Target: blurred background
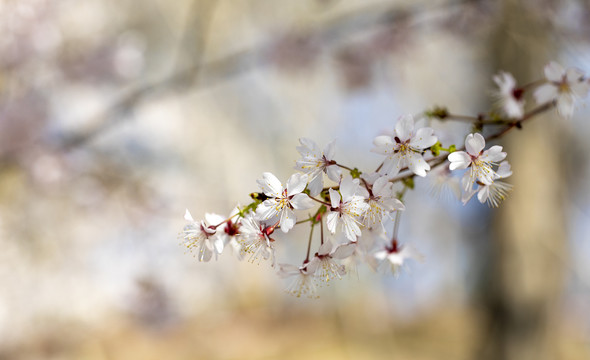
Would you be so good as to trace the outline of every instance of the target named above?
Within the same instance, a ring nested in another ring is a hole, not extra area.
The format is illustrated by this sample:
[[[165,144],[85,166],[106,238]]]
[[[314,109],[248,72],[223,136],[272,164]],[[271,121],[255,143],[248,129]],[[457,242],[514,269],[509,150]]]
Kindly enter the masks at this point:
[[[391,130],[400,114],[419,114],[435,105],[446,105],[454,113],[475,115],[492,107],[493,74],[500,70],[511,71],[521,85],[543,77],[543,66],[551,60],[590,71],[590,5],[584,0],[421,1],[371,0],[2,0],[0,8],[0,359],[437,359],[590,359],[590,141],[590,112],[582,105],[569,122],[551,112],[500,140],[514,169],[512,196],[497,210],[473,201],[465,206],[451,196],[430,196],[430,179],[422,179],[408,196],[399,239],[425,254],[425,263],[412,263],[398,277],[376,274],[361,266],[358,272],[321,289],[317,300],[291,298],[269,264],[254,265],[223,254],[217,262],[199,263],[178,244],[186,207],[199,220],[207,211],[227,215],[237,203],[246,204],[262,172],[270,171],[285,180],[293,171],[299,137],[310,137],[322,146],[335,138],[337,161],[364,170],[374,169],[382,158],[369,152],[374,136]],[[289,245],[278,250],[279,262],[297,263],[303,256],[307,234],[304,230],[283,237]],[[431,121],[443,143],[461,145],[470,128],[464,123]]]

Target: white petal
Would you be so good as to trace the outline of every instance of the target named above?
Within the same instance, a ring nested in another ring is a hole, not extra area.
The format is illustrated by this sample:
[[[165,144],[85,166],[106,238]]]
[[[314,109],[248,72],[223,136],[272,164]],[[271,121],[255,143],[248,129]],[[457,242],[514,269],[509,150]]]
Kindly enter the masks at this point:
[[[570,86],[571,90],[575,96],[580,97],[578,98],[583,98],[587,96],[590,90],[590,83],[587,81],[581,81],[573,83]]]
[[[188,209],[186,209],[184,217],[184,219],[190,222],[194,222],[194,220],[190,213]]]
[[[353,196],[356,192],[359,186],[359,181],[358,179],[354,179],[349,175],[345,175],[342,179],[340,186],[340,192],[342,196],[343,201],[349,201]]]
[[[533,94],[537,104],[544,104],[552,101],[556,99],[558,95],[558,89],[555,85],[551,84],[544,84],[535,89]]]
[[[326,168],[326,172],[329,179],[333,181],[338,182],[341,180],[341,176],[342,172],[339,166],[335,165],[331,165]]]
[[[211,213],[206,213],[205,215],[205,219],[208,224],[211,225],[217,225],[225,221],[227,219],[222,216],[217,214]]]
[[[223,240],[219,237],[216,236],[214,240],[214,247],[217,254],[221,254],[222,253],[224,248],[224,244]]]
[[[287,182],[287,195],[290,196],[300,193],[304,190],[307,183],[308,178],[306,174],[294,173],[296,174],[291,175]]]
[[[332,208],[337,208],[340,206],[341,198],[340,194],[335,190],[331,188],[330,187],[329,192],[331,203]]]
[[[328,160],[333,160],[335,153],[335,140],[334,140],[329,143],[328,143],[324,149],[323,154],[326,158]]]
[[[449,169],[452,170],[460,169],[464,169],[468,167],[469,166],[471,162],[471,158],[470,157],[466,152],[462,151],[456,151],[450,154],[449,154],[447,159],[450,161]]]
[[[321,157],[320,155],[319,148],[316,143],[312,140],[307,138],[300,138],[299,141],[301,145],[296,148],[299,153],[303,156],[308,156]]]
[[[308,187],[311,196],[315,196],[319,195],[323,188],[323,175],[321,172],[309,182]]]
[[[511,167],[508,161],[503,161],[499,166],[496,172],[496,174],[498,177],[499,178],[504,178],[508,177],[512,175]]]
[[[379,173],[383,175],[387,175],[391,177],[396,176],[399,172],[402,166],[402,158],[399,152],[389,157],[385,159],[385,160],[381,169]]]
[[[549,63],[549,64],[545,66],[544,71],[546,77],[549,81],[556,82],[560,82],[565,72],[564,68],[559,64],[553,61]]]
[[[350,243],[338,245],[331,256],[336,259],[344,259],[349,257],[353,254],[356,249],[357,245],[357,243],[353,242]]]
[[[389,193],[387,195],[391,195],[391,184],[386,176],[383,176],[374,181],[373,185],[372,190],[375,195],[380,195],[378,196],[386,195],[386,193],[389,189]]]
[[[412,115],[403,115],[396,124],[395,129],[396,136],[402,141],[410,139],[412,132],[414,128],[414,120]]]
[[[490,148],[484,152],[480,158],[482,160],[488,162],[498,162],[504,160],[507,154],[504,152],[502,152],[502,146],[496,145]]]
[[[432,128],[419,128],[410,141],[409,145],[415,149],[422,150],[430,147],[437,142],[437,137],[433,135],[434,131]]]
[[[280,227],[283,232],[286,233],[291,229],[293,228],[296,222],[296,218],[295,214],[292,210],[288,208],[284,208],[281,214]]]
[[[262,191],[268,196],[275,197],[282,197],[283,188],[281,182],[271,173],[265,172],[262,179],[257,180],[257,182]]]
[[[276,200],[272,199],[268,199],[257,206],[256,211],[256,216],[255,214],[256,219],[261,220],[266,220],[271,218],[277,214],[276,206],[277,204]]]
[[[430,165],[426,162],[421,154],[415,153],[413,152],[409,154],[409,162],[408,166],[411,171],[417,175],[422,177],[426,176],[426,172],[430,170]]]
[[[485,140],[483,136],[479,133],[474,133],[476,134],[469,134],[467,137],[465,141],[465,145],[466,149],[469,154],[474,156],[478,156],[485,146]]]
[[[569,94],[563,94],[558,97],[557,104],[557,110],[560,115],[565,118],[568,119],[573,115],[574,109],[574,101],[573,97]]]
[[[331,242],[330,241],[326,241],[325,243],[321,245],[317,252],[320,255],[327,255],[331,253],[333,247]]]
[[[297,210],[303,210],[311,208],[315,205],[314,201],[306,194],[299,193],[299,194],[294,195],[292,199],[290,200],[290,204]]]
[[[393,152],[394,142],[392,138],[389,136],[383,135],[381,136],[377,136],[373,141],[373,143],[376,147],[370,150],[372,152],[384,155],[390,154]]]
[[[481,204],[485,203],[489,196],[489,190],[490,186],[480,186],[479,189],[477,196],[478,199]]]
[[[326,224],[329,231],[333,234],[336,232],[336,227],[338,223],[339,213],[337,212],[329,212],[326,217]]]
[[[579,69],[575,68],[569,68],[565,71],[566,81],[570,84],[576,83],[578,82],[583,81],[584,76],[584,72]]]

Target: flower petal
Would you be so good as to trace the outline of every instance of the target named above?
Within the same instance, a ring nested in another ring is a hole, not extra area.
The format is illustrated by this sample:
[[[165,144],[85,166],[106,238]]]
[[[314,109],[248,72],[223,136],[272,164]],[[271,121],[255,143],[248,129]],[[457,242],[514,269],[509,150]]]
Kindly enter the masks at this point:
[[[194,220],[190,213],[188,209],[186,209],[184,217],[184,219],[190,222],[194,222]]]
[[[386,158],[381,169],[379,173],[383,175],[387,175],[391,177],[396,176],[399,172],[402,166],[402,158],[399,152]]]
[[[450,170],[463,169],[467,168],[470,164],[471,162],[471,158],[466,152],[462,151],[456,151],[450,154],[449,154],[447,158],[450,163],[449,168]]]
[[[533,95],[537,104],[544,104],[550,102],[554,100],[558,97],[558,88],[553,84],[544,84],[535,89]]]
[[[329,179],[333,181],[338,182],[341,180],[341,176],[342,172],[339,166],[335,165],[331,165],[326,168],[326,173]]]
[[[340,194],[335,190],[331,188],[330,187],[329,192],[331,203],[332,208],[337,208],[340,206],[341,198]]]
[[[295,214],[292,210],[288,208],[284,208],[282,212],[281,211],[280,227],[283,232],[286,233],[291,229],[293,228],[296,222],[296,218]]]
[[[377,136],[373,141],[373,143],[376,147],[370,150],[372,152],[384,155],[391,154],[394,150],[394,142],[393,140],[390,136],[384,135],[380,136]]]
[[[306,174],[294,173],[296,174],[291,175],[287,182],[287,195],[290,196],[300,193],[306,188],[308,178]]]
[[[258,179],[257,182],[262,191],[268,196],[275,197],[282,197],[283,187],[280,181],[272,173],[268,172],[263,172],[263,179]]]
[[[549,81],[556,82],[560,82],[565,72],[564,68],[559,64],[556,62],[552,61],[552,62],[545,66],[544,71],[546,77]]]
[[[294,209],[299,210],[303,210],[311,208],[315,205],[314,201],[306,194],[300,193],[295,195],[294,195],[290,202]]]
[[[308,188],[311,196],[317,196],[322,191],[323,187],[323,175],[321,172],[311,180],[308,185]]]
[[[324,149],[323,154],[327,160],[333,160],[335,153],[335,140],[334,140],[329,143],[328,143]]]
[[[414,120],[412,115],[408,114],[401,117],[396,124],[395,129],[395,134],[401,141],[405,141],[411,138],[412,132],[414,128]]]
[[[426,162],[421,154],[415,153],[413,152],[408,155],[409,159],[408,168],[414,173],[419,176],[424,177],[426,176],[426,172],[430,170],[430,165]]]
[[[557,104],[557,110],[560,115],[561,116],[567,119],[571,118],[574,112],[574,97],[569,94],[562,94],[558,97]]]
[[[482,160],[486,162],[498,162],[504,160],[506,156],[506,152],[502,152],[502,146],[496,145],[495,145],[488,149],[489,150],[484,151],[480,158]]]
[[[424,127],[426,128],[421,128],[417,130],[415,134],[410,141],[409,145],[413,148],[418,150],[422,150],[430,147],[437,142],[437,137],[433,135],[434,131],[432,128]]]
[[[336,232],[336,227],[338,223],[339,216],[339,212],[332,212],[332,211],[327,214],[326,219],[326,224],[329,231],[333,234]]]
[[[466,137],[465,144],[466,149],[469,154],[473,156],[478,156],[485,146],[485,140],[483,136],[479,133],[474,133],[476,134],[470,134]]]
[[[342,196],[342,200],[345,202],[348,201],[353,197],[357,190],[359,185],[359,181],[358,179],[354,179],[349,175],[345,175],[342,179],[340,186],[340,192]]]

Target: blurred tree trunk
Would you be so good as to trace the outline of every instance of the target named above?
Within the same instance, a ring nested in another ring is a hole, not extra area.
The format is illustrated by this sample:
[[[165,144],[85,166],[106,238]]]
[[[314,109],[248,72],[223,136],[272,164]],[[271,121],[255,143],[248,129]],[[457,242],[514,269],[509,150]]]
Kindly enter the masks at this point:
[[[560,123],[564,120],[558,118],[554,110],[525,124],[521,131],[515,130],[503,140],[514,174],[510,179],[515,189],[495,214],[491,248],[492,259],[489,277],[490,281],[484,306],[489,321],[487,331],[482,339],[482,353],[478,355],[478,359],[534,360],[557,359],[556,344],[558,305],[562,286],[566,237],[563,196],[564,178],[560,158]],[[502,0],[501,17],[493,43],[495,68],[512,72],[520,85],[543,77],[543,66],[556,55],[555,46],[550,37],[551,27],[541,16],[539,9],[518,0]],[[527,98],[528,106],[533,105],[532,98]]]

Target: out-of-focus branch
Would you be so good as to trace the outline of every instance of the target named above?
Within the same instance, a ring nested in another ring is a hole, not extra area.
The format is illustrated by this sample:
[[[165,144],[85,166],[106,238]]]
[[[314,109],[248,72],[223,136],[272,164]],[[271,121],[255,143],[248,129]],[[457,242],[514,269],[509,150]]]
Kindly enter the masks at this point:
[[[197,60],[183,68],[177,69],[174,73],[159,79],[144,83],[130,90],[98,115],[102,121],[96,121],[97,126],[82,133],[68,135],[63,138],[59,147],[65,150],[72,149],[83,145],[99,134],[120,122],[117,115],[125,112],[137,105],[143,98],[155,92],[160,92],[174,88],[180,90],[189,88],[195,90],[237,76],[272,61],[268,54],[269,44],[263,45],[233,53],[218,59],[206,62]],[[404,7],[396,6],[368,6],[362,9],[339,16],[315,28],[311,28],[299,35],[301,38],[318,39],[324,48],[360,33],[377,29],[382,26],[394,27],[402,21],[406,26],[409,19],[431,11],[452,10],[458,7],[479,1],[480,0],[456,0],[432,6],[427,2]],[[203,50],[206,40],[206,35],[201,35],[200,46]],[[204,28],[209,27],[209,21],[203,21]],[[212,5],[209,10],[213,11],[216,6]],[[204,58],[201,50],[199,58]]]

